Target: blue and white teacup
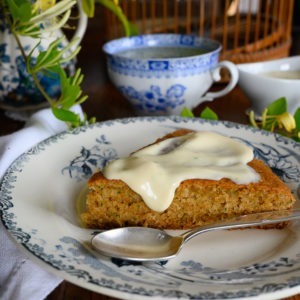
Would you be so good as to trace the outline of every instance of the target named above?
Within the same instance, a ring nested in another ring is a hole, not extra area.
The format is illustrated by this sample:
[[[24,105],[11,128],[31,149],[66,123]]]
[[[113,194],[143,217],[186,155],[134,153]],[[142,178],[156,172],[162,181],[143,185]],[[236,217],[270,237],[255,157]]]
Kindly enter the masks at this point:
[[[109,77],[113,83],[132,104],[137,114],[142,115],[179,115],[184,107],[192,109],[202,102],[223,96],[232,90],[238,82],[238,71],[236,66],[228,61],[219,62],[219,56],[222,46],[218,41],[195,36],[176,34],[151,34],[117,39],[108,42],[102,47],[107,57],[107,65]],[[221,68],[226,68],[230,75],[230,80],[225,88],[217,92],[207,92],[214,82],[221,79],[220,72]]]

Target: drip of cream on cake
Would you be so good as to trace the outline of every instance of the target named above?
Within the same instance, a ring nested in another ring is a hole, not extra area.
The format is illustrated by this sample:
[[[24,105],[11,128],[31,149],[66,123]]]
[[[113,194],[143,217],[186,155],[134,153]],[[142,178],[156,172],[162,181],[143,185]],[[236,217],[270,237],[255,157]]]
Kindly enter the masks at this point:
[[[142,197],[148,207],[154,211],[161,212],[167,209],[171,203],[176,189],[182,181],[189,179],[198,179],[219,180],[223,178],[227,178],[238,184],[246,184],[259,181],[260,177],[252,168],[247,165],[253,158],[253,152],[251,148],[240,142],[216,133],[203,131],[190,133],[186,135],[167,139],[139,150],[128,157],[118,159],[108,164],[103,171],[104,176],[109,179],[119,179],[125,182],[128,186]]]

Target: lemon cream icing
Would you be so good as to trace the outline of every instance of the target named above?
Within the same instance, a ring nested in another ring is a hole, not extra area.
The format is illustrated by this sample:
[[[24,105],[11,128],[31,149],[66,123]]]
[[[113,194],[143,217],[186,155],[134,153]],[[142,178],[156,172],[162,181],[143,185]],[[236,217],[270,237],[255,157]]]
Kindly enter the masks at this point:
[[[125,182],[128,186],[142,197],[148,207],[155,211],[161,212],[167,209],[171,203],[176,189],[182,181],[189,179],[198,179],[219,180],[223,178],[227,178],[238,184],[246,184],[259,181],[259,176],[252,168],[247,165],[253,158],[253,153],[252,149],[241,142],[213,132],[200,131],[177,137],[167,139],[144,148],[127,157],[118,159],[108,164],[103,171],[104,176],[109,179],[119,179]]]

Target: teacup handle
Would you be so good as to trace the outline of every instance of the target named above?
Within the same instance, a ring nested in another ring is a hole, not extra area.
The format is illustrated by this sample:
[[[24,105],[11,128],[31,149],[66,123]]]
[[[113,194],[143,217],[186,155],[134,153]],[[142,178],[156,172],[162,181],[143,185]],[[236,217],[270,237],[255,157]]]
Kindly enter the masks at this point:
[[[71,49],[73,51],[75,50],[82,40],[86,31],[88,22],[88,18],[86,14],[84,12],[82,8],[82,2],[81,0],[77,0],[77,4],[79,13],[79,19],[76,30],[74,33],[73,37],[71,38],[71,42],[72,41],[78,38],[78,40],[74,44]]]
[[[235,87],[238,82],[239,74],[236,65],[229,61],[224,60],[220,62],[216,68],[212,71],[212,77],[214,81],[219,81],[221,80],[220,69],[225,68],[229,71],[230,75],[230,80],[225,88],[219,91],[215,92],[209,92],[204,95],[201,99],[203,101],[212,101],[213,99],[221,97],[227,94]]]

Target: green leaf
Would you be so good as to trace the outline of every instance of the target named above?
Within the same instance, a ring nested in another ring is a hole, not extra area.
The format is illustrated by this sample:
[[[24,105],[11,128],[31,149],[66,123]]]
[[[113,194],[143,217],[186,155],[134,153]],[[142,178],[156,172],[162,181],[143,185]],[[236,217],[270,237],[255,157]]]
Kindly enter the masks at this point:
[[[128,20],[129,31],[129,35],[132,36],[139,35],[140,33],[140,32],[137,26],[131,22],[129,21]]]
[[[58,108],[53,106],[51,108],[53,113],[56,118],[62,121],[66,122],[75,123],[80,122],[80,116],[77,114],[69,110],[66,110],[62,108]]]
[[[57,64],[57,57],[59,53],[60,52],[56,49],[52,49],[52,50],[40,52],[36,59],[35,68],[36,70],[47,67],[54,65],[52,64]]]
[[[296,128],[299,132],[300,130],[300,106],[296,111],[294,115],[294,117],[296,124]]]
[[[10,12],[15,23],[19,22],[19,21],[23,22],[27,22],[32,16],[32,6],[29,0],[7,0],[6,2],[8,6]]]
[[[218,116],[217,115],[213,110],[208,107],[207,107],[201,112],[200,117],[201,118],[209,120],[218,120]]]
[[[181,112],[181,116],[184,117],[192,117],[190,118],[194,117],[194,116],[193,112],[186,107],[185,106]]]
[[[61,69],[59,75],[60,75],[62,94],[60,98],[59,103],[63,108],[68,109],[72,107],[74,105],[82,101],[83,100],[78,98],[80,97],[82,92],[80,86],[81,81],[82,83],[83,74],[82,76],[81,71],[79,68],[73,77],[68,77],[63,69]]]
[[[287,101],[285,97],[281,97],[283,98],[280,98],[271,103],[267,108],[268,110],[267,115],[278,115],[282,114],[287,111]]]
[[[83,10],[89,18],[90,17],[94,17],[95,9],[95,4],[94,0],[82,0],[82,6]]]
[[[128,36],[134,35],[134,32],[130,31],[134,28],[128,20],[124,13],[123,12],[120,6],[115,3],[114,1],[110,0],[94,0],[96,1],[111,11],[119,20],[122,23],[124,31],[125,31],[125,35]]]
[[[49,8],[43,11],[35,10],[33,8],[34,6],[33,1],[27,0],[11,0],[17,2],[21,2],[21,4],[15,5],[15,3],[10,3],[13,8],[14,13],[12,15],[14,22],[14,31],[21,35],[35,37],[35,38],[40,37],[45,32],[52,32],[58,29],[63,27],[70,18],[71,12],[72,7],[76,4],[76,0],[66,0],[56,1],[55,5],[50,5]]]

